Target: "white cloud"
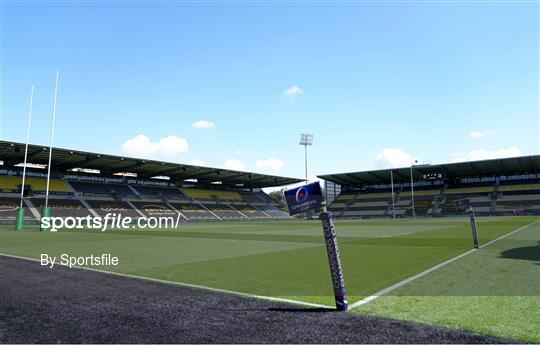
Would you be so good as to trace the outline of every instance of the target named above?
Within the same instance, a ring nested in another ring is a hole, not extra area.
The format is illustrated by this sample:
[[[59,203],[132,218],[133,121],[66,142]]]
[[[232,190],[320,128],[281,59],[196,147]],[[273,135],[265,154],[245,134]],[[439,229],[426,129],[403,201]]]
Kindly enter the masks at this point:
[[[147,136],[140,134],[133,138],[125,141],[121,147],[123,153],[129,156],[151,158],[157,156],[168,157],[172,157],[182,153],[187,152],[189,147],[186,139],[172,135],[160,139],[156,142],[152,142]]]
[[[214,128],[215,126],[215,124],[213,122],[204,120],[200,120],[193,123],[193,127],[200,129]]]
[[[197,159],[193,159],[188,163],[191,165],[201,166],[205,166],[205,162],[201,160]]]
[[[228,159],[224,162],[223,167],[225,169],[235,170],[240,171],[246,171],[246,165],[241,161],[237,159]]]
[[[469,132],[469,136],[474,139],[483,138],[490,135],[494,135],[496,132],[493,130],[488,130],[484,131],[473,131]]]
[[[389,168],[406,167],[410,166],[413,162],[418,161],[415,163],[421,163],[421,161],[415,158],[411,155],[397,148],[385,148],[377,155],[376,160],[376,164],[377,168]]]
[[[238,155],[236,156],[242,155],[243,151],[240,149],[238,149],[234,151],[234,155]]]
[[[268,158],[270,159],[261,160],[257,160],[255,163],[257,170],[264,172],[271,172],[273,173],[281,170],[284,166],[284,162],[281,160],[273,158]]]
[[[496,150],[484,150],[486,149],[473,150],[467,153],[459,152],[453,154],[453,162],[473,161],[480,160],[492,159],[503,158],[514,157],[522,155],[522,151],[517,147],[513,146],[508,148]]]
[[[285,95],[293,98],[297,96],[298,95],[303,94],[303,91],[299,86],[295,85],[284,91],[284,93]]]

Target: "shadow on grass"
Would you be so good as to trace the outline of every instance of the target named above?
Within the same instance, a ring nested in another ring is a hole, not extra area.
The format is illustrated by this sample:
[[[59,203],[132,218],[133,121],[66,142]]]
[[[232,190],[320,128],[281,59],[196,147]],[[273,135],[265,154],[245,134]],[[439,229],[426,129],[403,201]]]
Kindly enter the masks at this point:
[[[533,261],[537,262],[538,265],[540,265],[540,241],[538,245],[534,246],[530,246],[515,248],[504,251],[501,253],[500,258],[515,259]]]

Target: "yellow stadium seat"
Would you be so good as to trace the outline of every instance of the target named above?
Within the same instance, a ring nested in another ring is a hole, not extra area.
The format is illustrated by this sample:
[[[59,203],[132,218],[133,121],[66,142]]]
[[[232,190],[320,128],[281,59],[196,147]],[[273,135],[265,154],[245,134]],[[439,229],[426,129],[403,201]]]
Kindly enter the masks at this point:
[[[451,188],[445,191],[445,194],[449,195],[458,194],[464,194],[485,193],[489,193],[494,191],[494,188],[490,186],[486,187],[482,187],[462,188]]]
[[[414,195],[417,196],[429,196],[433,195],[434,196],[439,194],[440,192],[440,190],[417,190],[419,191],[414,190]],[[400,194],[400,197],[411,196],[411,194],[412,194],[410,190],[406,191],[402,191]]]
[[[389,198],[391,197],[391,193],[385,192],[381,193],[374,193],[358,194],[356,197],[357,200],[360,199],[382,198]]]
[[[342,201],[350,200],[354,198],[355,194],[339,194],[336,198],[336,200],[344,200]]]
[[[13,190],[17,190],[19,185],[22,184],[22,177],[10,176],[4,176],[0,178],[0,190],[9,191]],[[46,191],[46,179],[42,178],[28,177],[25,180],[25,184],[31,186],[32,190],[37,191]],[[50,179],[49,191],[54,192],[70,193],[71,191],[66,182],[62,180]]]
[[[520,184],[516,185],[511,185],[501,186],[497,189],[500,191],[512,191],[531,190],[536,190],[540,189],[540,184]]]
[[[181,191],[189,197],[194,199],[209,200],[215,199],[226,200],[231,200],[242,201],[242,197],[240,193],[231,191],[226,191],[212,190],[193,188],[182,188]]]
[[[17,190],[19,185],[22,183],[22,177],[1,176],[3,177],[0,177],[0,190],[7,191]]]

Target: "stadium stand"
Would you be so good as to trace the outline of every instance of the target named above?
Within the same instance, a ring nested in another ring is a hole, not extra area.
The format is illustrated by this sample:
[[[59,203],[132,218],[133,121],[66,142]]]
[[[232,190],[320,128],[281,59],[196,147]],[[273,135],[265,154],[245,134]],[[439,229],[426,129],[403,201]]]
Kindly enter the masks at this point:
[[[147,217],[177,217],[177,212],[169,207],[166,203],[154,202],[142,202],[132,201],[132,205],[141,212]]]
[[[242,201],[242,196],[240,193],[233,191],[213,190],[209,189],[189,188],[182,188],[181,191],[190,198],[196,200],[211,200],[234,201]]]
[[[20,187],[22,183],[22,177],[18,176],[0,176],[0,190],[3,192],[16,192],[21,190]],[[58,193],[63,194],[72,193],[72,191],[67,184],[66,181],[55,179],[50,179],[49,190],[52,193]],[[43,178],[27,177],[25,180],[25,185],[30,186],[29,188],[34,192],[38,192],[40,193],[46,191],[46,180]]]
[[[235,191],[219,191],[218,195],[218,199],[228,201],[241,201],[243,200],[241,194]]]
[[[425,199],[421,197],[417,200],[415,198],[414,207],[414,211],[416,216],[426,216],[432,209],[433,205],[432,200],[434,198]],[[411,216],[413,213],[412,199],[408,201],[408,207],[405,212],[405,216]]]
[[[192,203],[170,203],[174,208],[179,211],[186,217],[191,220],[216,220],[219,218],[213,214],[202,206],[203,205]]]
[[[266,203],[270,201],[265,198],[262,198],[258,193],[244,192],[240,192],[240,194],[244,202],[249,203]]]
[[[456,215],[465,214],[467,211],[467,203],[471,205],[477,214],[487,214],[491,213],[492,197],[494,190],[494,183],[492,182],[487,185],[482,186],[477,184],[472,184],[468,186],[461,184],[455,187],[451,186],[444,191],[444,196],[441,202],[441,209],[439,214],[446,215]]]
[[[527,180],[525,181],[503,182],[497,189],[495,213],[499,215],[522,214],[540,215],[540,180]]]
[[[440,188],[431,189],[420,189],[414,190],[414,214],[417,216],[425,216],[433,214],[433,209],[436,202],[437,198],[442,193]],[[399,193],[399,199],[398,203],[403,203],[404,208],[404,212],[401,212],[402,215],[406,216],[412,216],[413,214],[412,198],[413,192],[408,189]]]
[[[331,205],[329,205],[328,209],[336,215],[341,215],[349,205],[350,205],[356,194],[356,192],[342,192],[335,198]]]
[[[519,184],[502,184],[498,187],[498,191],[503,192],[512,192],[516,191],[529,193],[530,192],[536,193],[540,193],[540,183],[523,183]]]
[[[52,160],[55,178],[50,181],[52,215],[78,215],[116,213],[135,218],[156,214],[175,215],[177,210],[188,220],[292,218],[278,206],[278,202],[262,192],[262,188],[297,183],[302,180],[252,173],[240,173],[221,169],[192,166],[60,149],[54,148]],[[417,166],[413,169],[407,168],[319,176],[328,182],[336,185],[329,208],[336,217],[352,218],[359,217],[392,217],[392,199],[397,217],[413,215],[410,187],[411,173],[414,181],[414,215],[425,216],[465,215],[465,205],[471,205],[477,214],[486,215],[540,214],[540,155],[486,161]],[[1,162],[0,181],[0,219],[15,220],[18,195],[22,181],[20,164],[24,157],[24,144],[0,141]],[[31,191],[23,204],[29,209],[25,216],[29,219],[39,215],[46,184],[42,169],[29,168],[26,183]],[[29,153],[33,164],[43,165],[48,163],[47,148],[29,144]],[[394,196],[390,191],[391,173],[394,181]],[[78,170],[80,164],[93,173]],[[163,179],[163,171],[172,173]],[[216,186],[213,181],[222,181]],[[131,174],[130,169],[137,169]]]
[[[372,216],[383,216],[388,210],[391,200],[392,194],[386,190],[376,191],[368,190],[370,191],[360,191],[351,197],[351,193],[345,193],[341,198],[341,194],[333,201],[331,209],[339,210],[343,204],[342,212],[337,215],[341,217],[350,218]],[[334,206],[337,200],[337,206]]]
[[[385,217],[392,216],[392,197],[387,194],[393,181],[394,185],[394,204],[396,216],[410,217],[414,214],[421,217],[444,216],[462,216],[467,214],[469,204],[477,215],[540,214],[540,187],[540,156],[525,156],[512,158],[433,165],[421,165],[403,168],[324,175],[318,176],[325,180],[325,190],[341,190],[329,208],[336,216],[344,218],[367,217]],[[413,197],[410,188],[411,177],[414,182],[414,213],[412,209]],[[384,211],[386,204],[389,208]]]
[[[266,219],[271,218],[269,215],[251,205],[242,205],[232,204],[231,206],[235,209],[240,212],[247,217],[251,219]]]
[[[20,198],[12,197],[0,196],[0,224],[12,223],[16,220],[17,214],[20,204]],[[22,204],[25,209],[25,220],[34,220],[35,218],[30,210],[25,203]]]
[[[517,215],[519,214],[540,215],[540,200],[526,200],[512,201],[504,200],[497,204],[495,210],[498,215]]]
[[[1,177],[0,178],[0,190],[7,193],[16,192],[20,189],[19,185],[20,186],[22,182],[22,177],[3,176]]]
[[[257,208],[274,218],[284,219],[288,218],[292,218],[288,214],[275,205],[271,205],[267,204],[268,205],[254,206]]]
[[[151,186],[131,185],[143,198],[151,198],[164,200],[173,199],[187,199],[186,195],[181,192],[178,188],[173,187]]]
[[[123,217],[130,217],[134,219],[142,217],[137,211],[126,202],[122,201],[117,201],[109,200],[111,201],[97,200],[87,200],[88,205],[101,217],[103,217],[109,213],[119,214]]]
[[[244,219],[247,217],[245,217],[239,212],[233,208],[223,204],[204,204],[203,206],[205,207],[222,219],[226,220],[229,219]]]
[[[263,202],[269,203],[271,204],[277,202],[274,200],[269,196],[265,193],[261,191],[262,192],[258,192],[254,193],[256,196],[263,200]]]
[[[487,194],[485,193],[490,193],[494,191],[494,187],[492,186],[488,186],[490,187],[469,187],[453,188],[451,187],[444,191],[444,194],[449,195],[466,195],[482,193]]]
[[[70,216],[77,217],[85,217],[91,214],[89,210],[77,199],[65,199],[49,198],[49,206],[51,209],[51,216],[58,217],[66,217]],[[45,199],[42,197],[38,198],[32,198],[28,199],[33,205],[35,207],[40,210],[45,206]]]
[[[77,193],[88,196],[109,196],[130,197],[134,197],[138,196],[126,185],[120,184],[113,184],[92,182],[70,181],[70,184]]]
[[[97,215],[103,217],[110,212],[134,218],[147,217],[176,216],[180,214],[182,221],[214,220],[233,220],[289,218],[277,205],[279,201],[274,200],[261,190],[266,187],[275,187],[302,182],[298,179],[255,173],[250,173],[164,162],[53,148],[51,160],[54,176],[50,181],[50,193],[49,204],[52,216],[78,216]],[[20,143],[0,141],[0,220],[15,222],[22,179],[22,169],[20,165],[24,158],[25,145]],[[32,167],[27,168],[26,184],[28,192],[25,196],[26,217],[33,220],[40,216],[44,202],[43,194],[46,188],[43,168],[49,161],[49,148],[36,145],[28,145],[28,156]],[[218,186],[213,181],[222,181]]]
[[[364,216],[382,216],[385,214],[386,210],[375,208],[377,209],[358,208],[354,208],[354,207],[349,209],[345,212],[340,215],[345,218],[347,217]]]

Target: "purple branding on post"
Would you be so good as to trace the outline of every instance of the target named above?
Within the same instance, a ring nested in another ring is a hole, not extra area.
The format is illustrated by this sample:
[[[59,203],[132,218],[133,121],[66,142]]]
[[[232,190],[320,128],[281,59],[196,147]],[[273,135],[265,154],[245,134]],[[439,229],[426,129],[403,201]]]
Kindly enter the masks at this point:
[[[289,214],[292,215],[304,212],[321,207],[325,205],[324,200],[320,186],[318,182],[314,182],[300,187],[285,191],[284,193],[289,211]]]

